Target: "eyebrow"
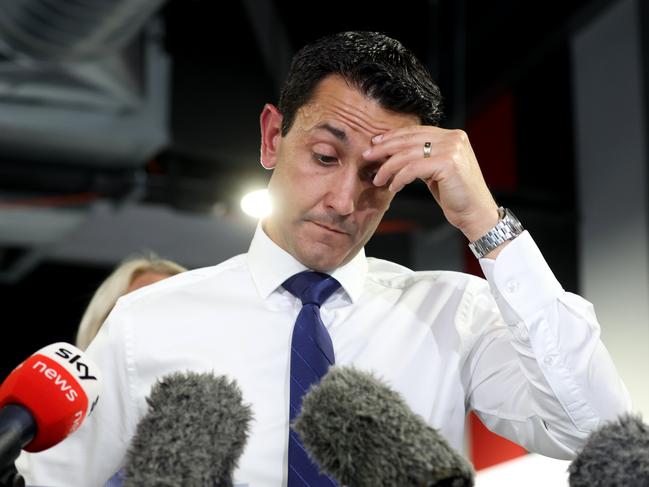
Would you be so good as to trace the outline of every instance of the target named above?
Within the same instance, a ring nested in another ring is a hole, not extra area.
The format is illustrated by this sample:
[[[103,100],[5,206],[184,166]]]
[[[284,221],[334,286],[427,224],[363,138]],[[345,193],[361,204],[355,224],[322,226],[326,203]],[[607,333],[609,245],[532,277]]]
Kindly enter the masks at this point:
[[[320,124],[315,127],[316,130],[325,130],[329,132],[342,142],[347,143],[348,139],[346,133],[342,130],[334,127],[328,123],[326,122]]]

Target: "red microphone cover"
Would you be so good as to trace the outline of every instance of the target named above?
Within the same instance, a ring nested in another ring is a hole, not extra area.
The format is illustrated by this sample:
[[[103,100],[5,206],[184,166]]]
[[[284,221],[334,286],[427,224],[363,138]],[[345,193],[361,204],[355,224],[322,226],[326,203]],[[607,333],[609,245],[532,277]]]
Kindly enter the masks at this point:
[[[98,368],[87,355],[76,347],[67,343],[60,342],[45,347],[31,356],[12,371],[0,387],[0,408],[8,404],[16,404],[24,407],[32,414],[37,425],[36,437],[23,449],[30,452],[42,451],[60,442],[79,427],[84,419],[91,413],[98,401],[101,387],[101,378]]]

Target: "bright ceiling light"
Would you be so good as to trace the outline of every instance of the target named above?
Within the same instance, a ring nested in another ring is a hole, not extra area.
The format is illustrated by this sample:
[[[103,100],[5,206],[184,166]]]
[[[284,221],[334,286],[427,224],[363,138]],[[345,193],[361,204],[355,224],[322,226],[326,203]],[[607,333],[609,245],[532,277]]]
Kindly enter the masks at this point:
[[[267,216],[271,213],[271,201],[267,189],[261,189],[263,190],[258,190],[247,193],[241,200],[241,208],[246,214],[256,218],[263,218]]]

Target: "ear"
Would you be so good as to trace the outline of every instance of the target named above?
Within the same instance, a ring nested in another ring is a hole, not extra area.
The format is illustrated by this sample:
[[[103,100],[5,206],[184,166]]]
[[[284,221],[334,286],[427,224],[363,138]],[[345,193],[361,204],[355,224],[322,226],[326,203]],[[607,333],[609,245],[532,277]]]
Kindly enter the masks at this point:
[[[272,169],[276,166],[279,146],[281,138],[281,126],[283,117],[278,108],[271,104],[266,103],[260,115],[261,139],[261,163],[264,168],[268,169]]]

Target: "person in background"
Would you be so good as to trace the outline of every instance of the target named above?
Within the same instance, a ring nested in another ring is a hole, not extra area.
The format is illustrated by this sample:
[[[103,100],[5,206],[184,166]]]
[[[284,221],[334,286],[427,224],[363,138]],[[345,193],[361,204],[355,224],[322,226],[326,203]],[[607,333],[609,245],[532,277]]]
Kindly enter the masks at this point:
[[[75,344],[80,350],[85,350],[96,335],[110,312],[120,297],[142,287],[183,272],[188,269],[172,261],[160,258],[154,254],[144,256],[130,257],[123,261],[103,282],[95,292],[83,315],[77,332]]]

